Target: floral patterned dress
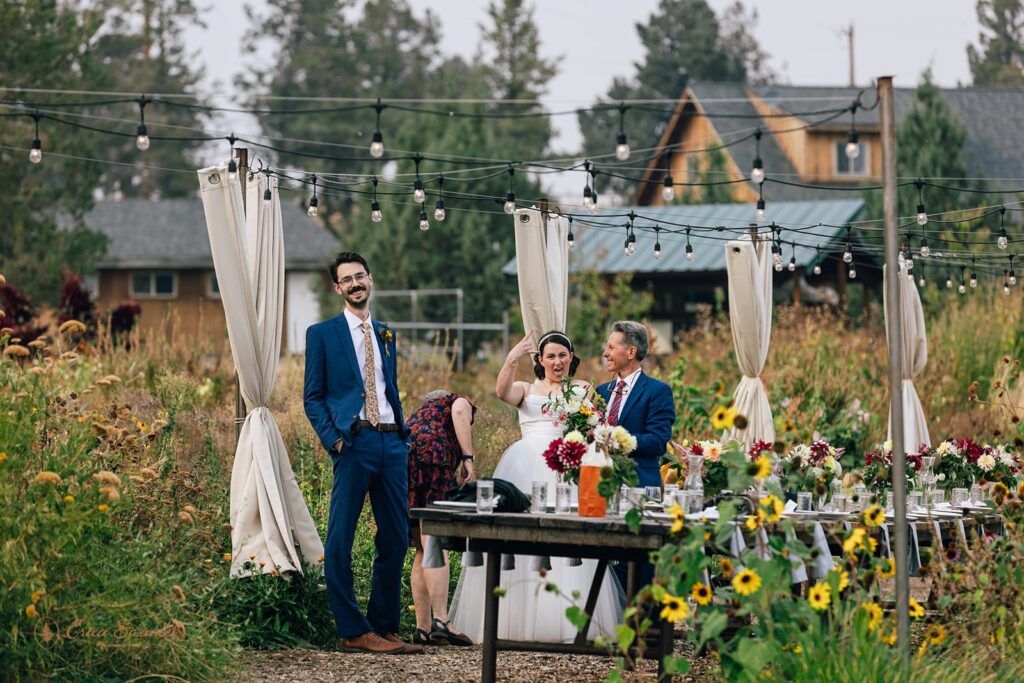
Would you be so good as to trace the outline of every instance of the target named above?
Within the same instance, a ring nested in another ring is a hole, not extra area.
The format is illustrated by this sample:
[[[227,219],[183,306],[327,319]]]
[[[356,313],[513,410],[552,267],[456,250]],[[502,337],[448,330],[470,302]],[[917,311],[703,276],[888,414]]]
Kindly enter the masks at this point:
[[[410,433],[410,445],[408,461],[408,472],[409,486],[408,501],[409,507],[422,507],[443,498],[446,491],[457,486],[456,473],[461,461],[461,447],[458,442],[452,417],[452,406],[457,399],[465,397],[453,393],[427,402],[405,420]],[[476,407],[471,404],[474,419]]]

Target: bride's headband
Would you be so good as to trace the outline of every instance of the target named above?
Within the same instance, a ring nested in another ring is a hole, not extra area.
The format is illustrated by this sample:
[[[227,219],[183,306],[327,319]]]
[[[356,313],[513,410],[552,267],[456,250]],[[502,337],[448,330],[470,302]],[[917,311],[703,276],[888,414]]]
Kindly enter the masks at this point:
[[[538,351],[543,348],[545,342],[553,339],[562,340],[565,342],[565,346],[569,349],[570,352],[574,352],[573,344],[569,338],[564,334],[560,332],[549,332],[540,338],[538,345]]]

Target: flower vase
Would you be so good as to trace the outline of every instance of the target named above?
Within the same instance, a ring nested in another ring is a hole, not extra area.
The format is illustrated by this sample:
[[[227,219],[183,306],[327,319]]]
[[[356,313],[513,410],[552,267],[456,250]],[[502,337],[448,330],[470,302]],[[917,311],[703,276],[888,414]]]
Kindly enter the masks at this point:
[[[596,464],[602,461],[603,454],[598,453],[596,444],[590,443],[588,447],[588,451],[580,468],[579,481],[579,495],[578,512],[581,517],[605,517],[607,512],[606,500],[598,491],[598,485],[600,481],[603,464]]]

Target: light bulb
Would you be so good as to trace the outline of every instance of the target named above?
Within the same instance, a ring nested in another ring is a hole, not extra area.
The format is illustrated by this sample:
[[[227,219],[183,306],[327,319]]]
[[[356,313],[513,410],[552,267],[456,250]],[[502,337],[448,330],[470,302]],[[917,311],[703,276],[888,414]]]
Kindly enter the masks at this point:
[[[263,197],[264,201],[267,202],[271,202],[272,200],[272,193],[269,187],[269,185],[265,190]]]
[[[29,154],[29,158],[30,162],[36,164],[40,163],[42,159],[41,142],[38,138],[33,140],[32,147]]]
[[[384,148],[381,130],[375,130],[372,136],[371,144],[369,149],[371,157],[380,158],[384,155]]]
[[[425,231],[429,230],[429,224],[427,216],[425,210],[421,209],[419,217],[419,228],[421,231]]]
[[[926,283],[925,276],[921,275],[918,280],[918,283],[919,287],[924,287]]]
[[[417,179],[414,184],[413,198],[416,203],[421,204],[425,201],[426,195],[421,181]]]
[[[568,247],[570,251],[574,249],[575,245],[574,237],[573,233],[570,232],[567,237],[567,241]]]
[[[859,144],[855,142],[848,142],[845,147],[845,152],[848,159],[852,160],[856,159],[859,155]]]
[[[945,284],[947,289],[951,289],[953,286],[953,282],[951,278],[947,277],[946,283]]]
[[[969,283],[969,284],[971,288],[976,288],[978,284],[978,281],[976,276],[973,272],[970,278]]]
[[[961,295],[966,293],[966,287],[965,285],[962,281],[958,287],[958,291]]]
[[[136,144],[137,148],[141,151],[145,151],[149,149],[150,145],[150,139],[148,135],[143,132],[137,136],[136,140]],[[141,130],[144,130],[144,127],[140,127]]]
[[[237,179],[237,164],[232,157],[227,167],[229,180],[233,180]]]
[[[783,269],[783,263],[781,257],[779,253],[775,253],[773,256],[773,260],[774,268],[777,272],[781,272]]]
[[[692,246],[689,244],[687,244],[685,250],[685,256],[688,261],[694,261],[694,252]]]
[[[434,215],[434,219],[440,222],[444,221],[446,217],[446,212],[443,206],[441,207],[435,208]]]
[[[656,260],[660,260],[662,256],[662,252],[660,243],[656,243],[654,249],[654,257]]]
[[[627,142],[626,136],[624,133],[620,133],[617,138],[617,142],[615,154],[617,159],[621,161],[625,161],[629,159],[630,155],[630,148]]]
[[[764,222],[766,213],[765,210],[765,203],[763,199],[758,199],[756,205],[756,217],[759,222]]]
[[[851,266],[848,273],[849,280],[850,279],[856,279],[857,275],[855,267]]]
[[[853,255],[850,246],[848,245],[844,253],[842,258],[844,263],[850,264],[853,259]]]
[[[1011,270],[1009,274],[1008,281],[1011,286],[1016,285],[1017,283],[1017,279],[1015,275],[1014,271]]]
[[[376,223],[381,222],[383,217],[379,202],[377,200],[373,200],[371,207],[371,220]]]
[[[625,256],[629,256],[630,254],[628,238],[624,243],[623,249],[623,253]]]
[[[819,264],[815,264],[812,269],[814,275],[820,275],[822,271],[820,266]]]
[[[1004,281],[1003,290],[1004,295],[1009,295],[1010,293],[1010,288],[1008,283]]]
[[[633,255],[636,251],[636,239],[634,234],[631,232],[627,239],[627,251],[628,255]]]
[[[589,194],[584,194],[583,205],[588,211],[592,208],[594,204],[592,198]]]
[[[597,215],[597,196],[596,191],[593,195],[593,198],[590,204],[586,207],[589,214],[592,215]]]
[[[926,241],[922,240],[920,251],[920,255],[927,258],[930,254],[930,249]]]
[[[512,214],[516,209],[515,197],[514,193],[509,192],[506,196],[506,200],[503,206],[503,209],[506,214]]]
[[[760,158],[755,158],[750,176],[750,179],[757,184],[762,184],[765,178],[765,174],[762,162]]]
[[[919,204],[917,207],[917,215],[916,220],[919,225],[923,226],[927,224],[928,220],[928,216],[926,212],[925,208],[923,204]]]
[[[1005,228],[1001,228],[1000,233],[997,239],[997,245],[999,249],[1006,249],[1008,245],[1008,238],[1006,233]]]
[[[307,211],[307,215],[311,217],[316,217],[318,214],[318,198],[314,195],[310,200],[309,205]]]
[[[796,266],[795,257],[791,257],[791,259],[787,267],[787,268],[790,272],[794,272],[796,270]]]
[[[675,191],[673,182],[671,177],[666,177],[662,192],[662,199],[666,202],[672,202],[675,197]]]

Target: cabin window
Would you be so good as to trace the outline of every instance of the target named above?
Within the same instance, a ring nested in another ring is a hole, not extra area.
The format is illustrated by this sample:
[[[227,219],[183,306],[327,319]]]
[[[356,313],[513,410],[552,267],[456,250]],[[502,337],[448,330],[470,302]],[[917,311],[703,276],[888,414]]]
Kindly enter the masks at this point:
[[[136,271],[131,273],[130,288],[130,295],[134,298],[159,298],[172,299],[177,297],[177,274],[172,271]]]
[[[834,142],[835,175],[840,176],[863,176],[867,174],[867,169],[869,166],[869,159],[870,147],[863,141],[860,142],[859,147],[860,151],[858,156],[852,160],[847,157],[846,152],[846,141],[843,140]]]

